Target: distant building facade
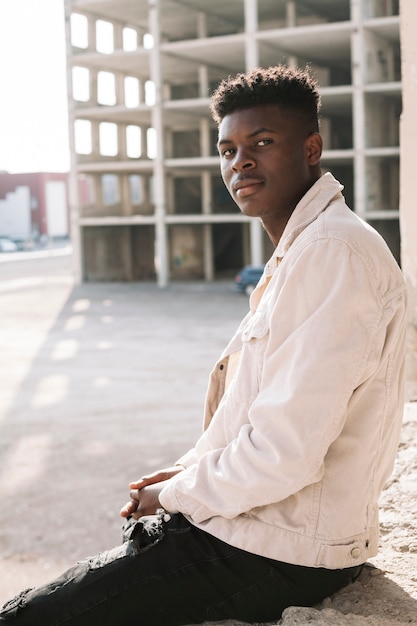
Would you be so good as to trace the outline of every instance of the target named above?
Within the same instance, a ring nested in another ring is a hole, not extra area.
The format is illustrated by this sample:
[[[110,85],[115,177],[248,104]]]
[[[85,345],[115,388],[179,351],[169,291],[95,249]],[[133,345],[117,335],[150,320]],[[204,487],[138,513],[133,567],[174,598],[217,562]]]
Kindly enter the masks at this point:
[[[8,237],[24,245],[25,242],[65,238],[69,235],[68,173],[24,173],[12,174],[5,172],[0,172],[0,237]]]
[[[189,0],[185,3],[177,0],[65,0],[71,149],[71,204],[74,221],[74,246],[80,280],[156,280],[162,286],[175,279],[212,279],[229,275],[247,263],[260,264],[269,257],[272,248],[259,222],[241,214],[227,193],[220,176],[216,144],[217,131],[209,115],[209,94],[222,78],[230,74],[279,63],[304,66],[309,62],[320,83],[322,96],[321,132],[324,138],[323,168],[331,170],[345,186],[345,196],[352,209],[381,232],[399,261],[400,247],[399,220],[399,120],[402,102],[399,0]]]

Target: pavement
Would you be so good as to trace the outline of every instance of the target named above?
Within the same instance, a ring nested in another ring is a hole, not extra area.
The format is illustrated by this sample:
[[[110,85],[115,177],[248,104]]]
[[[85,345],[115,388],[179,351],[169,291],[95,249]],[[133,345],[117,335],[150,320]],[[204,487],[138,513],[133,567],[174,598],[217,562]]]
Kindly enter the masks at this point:
[[[3,260],[0,264],[0,604],[23,587],[41,585],[77,560],[118,544],[121,538],[119,510],[128,498],[128,483],[148,471],[169,465],[189,448],[201,431],[203,400],[211,367],[248,308],[247,298],[234,290],[233,280],[211,284],[197,283],[174,284],[162,290],[152,283],[101,283],[74,285],[71,268],[72,258],[70,249],[50,254],[26,253]]]

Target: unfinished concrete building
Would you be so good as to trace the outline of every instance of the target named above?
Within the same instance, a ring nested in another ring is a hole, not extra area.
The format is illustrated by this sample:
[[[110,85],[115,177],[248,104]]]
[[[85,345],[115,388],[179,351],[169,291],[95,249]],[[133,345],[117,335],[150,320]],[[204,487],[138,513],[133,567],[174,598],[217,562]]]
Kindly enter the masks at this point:
[[[240,214],[221,182],[216,147],[216,130],[209,116],[209,94],[223,77],[260,66],[282,63],[303,66],[309,62],[318,77],[322,95],[321,129],[325,147],[322,162],[344,184],[347,201],[356,212],[380,231],[399,260],[399,118],[401,110],[401,75],[398,0],[65,0],[67,33],[69,110],[72,160],[71,181],[72,230],[80,280],[157,280],[162,287],[172,280],[201,279],[210,280],[230,276],[245,263],[263,263],[273,250],[259,223]]]

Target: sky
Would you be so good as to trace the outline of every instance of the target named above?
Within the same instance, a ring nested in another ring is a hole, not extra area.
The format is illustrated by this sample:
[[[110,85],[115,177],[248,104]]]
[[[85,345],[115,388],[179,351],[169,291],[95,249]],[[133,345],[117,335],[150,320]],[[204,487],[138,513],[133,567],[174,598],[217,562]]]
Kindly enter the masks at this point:
[[[11,173],[40,171],[51,172],[66,172],[69,168],[68,125],[66,81],[66,64],[64,10],[64,0],[0,0],[0,169]]]

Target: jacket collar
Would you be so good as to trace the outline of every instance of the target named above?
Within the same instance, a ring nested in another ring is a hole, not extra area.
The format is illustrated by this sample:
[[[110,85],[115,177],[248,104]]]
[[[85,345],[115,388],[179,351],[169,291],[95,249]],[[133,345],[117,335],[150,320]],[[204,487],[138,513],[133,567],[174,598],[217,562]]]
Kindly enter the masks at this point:
[[[330,172],[327,172],[316,181],[298,203],[289,219],[278,244],[270,260],[266,265],[266,275],[271,275],[282,257],[283,257],[299,234],[318,217],[320,213],[324,211],[334,197],[341,194],[343,187],[334,177]]]
[[[264,273],[255,289],[250,296],[250,308],[252,313],[256,310],[272,276],[287,251],[300,233],[320,215],[327,207],[334,197],[341,196],[343,187],[329,172],[319,178],[298,203],[289,219],[278,244],[271,258],[265,266]]]

